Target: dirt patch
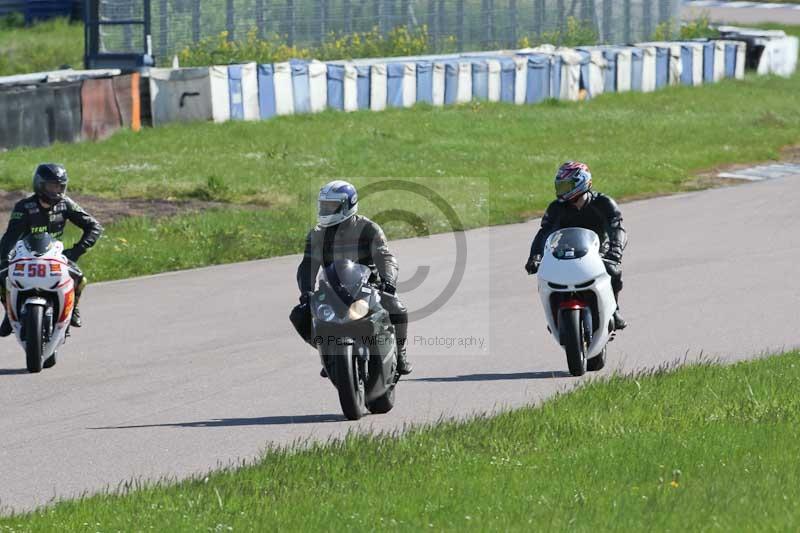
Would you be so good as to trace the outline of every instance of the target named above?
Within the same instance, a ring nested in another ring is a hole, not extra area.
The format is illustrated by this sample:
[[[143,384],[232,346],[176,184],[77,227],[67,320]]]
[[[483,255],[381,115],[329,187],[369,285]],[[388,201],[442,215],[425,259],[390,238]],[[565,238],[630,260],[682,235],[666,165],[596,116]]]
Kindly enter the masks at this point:
[[[111,200],[83,194],[74,195],[69,196],[104,225],[111,224],[125,218],[132,217],[147,216],[155,218],[160,218],[189,213],[193,213],[212,208],[224,207],[228,205],[220,202],[187,201],[147,200],[134,199],[124,200]],[[0,231],[4,230],[8,222],[10,214],[16,202],[30,195],[28,192],[16,191],[0,191]]]

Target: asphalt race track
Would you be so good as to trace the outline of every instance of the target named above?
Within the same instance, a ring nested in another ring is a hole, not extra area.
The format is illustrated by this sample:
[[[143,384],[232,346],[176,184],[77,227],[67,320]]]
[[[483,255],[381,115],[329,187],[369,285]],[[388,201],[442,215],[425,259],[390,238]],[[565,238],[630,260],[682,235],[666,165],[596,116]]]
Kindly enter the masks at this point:
[[[467,267],[454,295],[437,311],[410,324],[410,354],[417,370],[399,385],[396,408],[389,415],[369,416],[357,423],[343,422],[334,388],[318,376],[318,356],[297,338],[286,317],[297,296],[294,279],[298,257],[286,257],[89,286],[82,309],[86,325],[69,340],[56,367],[34,376],[24,372],[24,353],[12,338],[0,344],[0,498],[4,511],[28,509],[52,500],[119,485],[126,480],[183,477],[258,455],[267,443],[287,443],[308,438],[325,439],[355,429],[390,430],[417,423],[537,402],[582,381],[568,376],[563,353],[546,331],[534,280],[522,269],[538,220],[527,223],[466,232]],[[630,238],[625,260],[624,313],[631,326],[609,346],[609,365],[603,372],[649,368],[683,359],[714,358],[734,360],[800,345],[798,326],[800,243],[800,176],[631,203],[622,206]],[[419,266],[431,265],[431,272],[416,290],[405,289],[405,300],[413,312],[434,301],[453,273],[454,234],[393,242],[406,281]]]
[[[745,2],[732,2],[726,6],[724,2],[711,1],[707,2],[685,2],[681,8],[681,19],[686,20],[693,20],[706,15],[711,22],[745,25],[749,24],[772,23],[795,25],[800,24],[800,11],[795,4],[757,4],[752,6]]]

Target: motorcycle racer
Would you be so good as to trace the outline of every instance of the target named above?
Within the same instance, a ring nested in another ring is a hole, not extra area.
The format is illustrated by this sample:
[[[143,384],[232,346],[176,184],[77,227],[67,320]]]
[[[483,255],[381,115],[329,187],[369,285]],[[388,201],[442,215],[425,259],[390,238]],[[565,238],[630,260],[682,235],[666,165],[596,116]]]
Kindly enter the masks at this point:
[[[65,250],[62,254],[69,260],[69,271],[75,283],[75,303],[70,325],[79,328],[82,324],[78,307],[80,296],[87,283],[86,278],[76,264],[81,255],[94,245],[102,234],[103,229],[99,222],[66,195],[68,180],[67,170],[60,164],[44,163],[37,166],[33,175],[33,186],[34,194],[19,201],[14,207],[5,233],[0,241],[0,298],[5,304],[5,279],[9,261],[8,256],[17,241],[29,234],[48,233],[55,238],[61,238],[68,220],[83,230],[82,236],[73,247]],[[11,335],[12,327],[6,315],[0,327],[0,337]]]
[[[314,290],[319,269],[326,267],[337,259],[348,259],[369,267],[373,273],[371,280],[381,293],[381,304],[388,313],[394,326],[398,348],[398,373],[405,376],[413,370],[406,356],[407,324],[407,310],[396,293],[398,266],[397,260],[390,251],[384,233],[378,224],[358,214],[358,198],[356,188],[346,181],[336,180],[323,186],[318,196],[318,223],[307,235],[304,255],[297,271],[297,281],[300,292],[300,304],[291,311],[290,320],[302,338],[311,344],[311,314],[308,304],[308,294]]]
[[[617,304],[617,309],[614,315],[615,328],[620,331],[628,325],[619,312],[619,294],[623,287],[621,262],[627,242],[626,232],[622,224],[623,219],[617,203],[610,197],[592,189],[592,176],[589,168],[586,164],[575,161],[568,161],[559,167],[554,182],[557,199],[550,204],[541,221],[541,226],[531,245],[529,257],[525,265],[525,270],[530,274],[535,274],[541,262],[545,241],[550,234],[559,229],[571,227],[580,227],[592,230],[601,238],[601,250],[607,271],[612,279],[612,286]]]

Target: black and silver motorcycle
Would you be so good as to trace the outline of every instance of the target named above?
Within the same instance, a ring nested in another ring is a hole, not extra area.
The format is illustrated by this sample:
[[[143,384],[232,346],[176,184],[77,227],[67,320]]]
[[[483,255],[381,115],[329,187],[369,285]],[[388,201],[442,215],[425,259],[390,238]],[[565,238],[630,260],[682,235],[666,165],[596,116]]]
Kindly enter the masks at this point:
[[[395,388],[399,378],[397,371],[397,350],[394,330],[388,313],[380,304],[380,291],[369,283],[371,271],[368,267],[349,260],[338,260],[326,267],[319,282],[319,288],[309,299],[313,318],[314,342],[318,349],[324,369],[337,390],[344,415],[351,420],[358,420],[368,411],[372,413],[386,413],[394,407]]]

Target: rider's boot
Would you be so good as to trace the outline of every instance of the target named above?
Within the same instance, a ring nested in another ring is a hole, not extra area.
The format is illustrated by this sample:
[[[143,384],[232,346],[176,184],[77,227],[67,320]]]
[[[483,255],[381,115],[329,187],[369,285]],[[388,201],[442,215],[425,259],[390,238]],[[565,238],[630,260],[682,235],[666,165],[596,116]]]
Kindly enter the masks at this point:
[[[80,328],[82,325],[82,321],[80,315],[78,304],[82,293],[85,287],[87,282],[85,277],[78,283],[78,284],[75,290],[75,300],[70,323],[72,327]]]
[[[12,327],[9,320],[7,311],[1,324],[0,325],[0,338],[6,337],[10,335],[13,331]],[[1,301],[5,310],[5,290],[2,288],[0,288],[0,303]]]
[[[406,353],[406,339],[401,339],[403,340],[398,340],[398,351],[397,358],[398,356],[397,372],[401,375],[407,375],[411,373],[413,369],[412,364],[408,360]]]
[[[619,290],[613,292],[617,303],[617,307],[613,315],[614,323],[615,330],[622,330],[627,327],[627,323],[621,315],[619,309]]]
[[[12,327],[8,318],[7,313],[3,320],[1,325],[0,323],[0,338],[9,336],[13,331]]]

